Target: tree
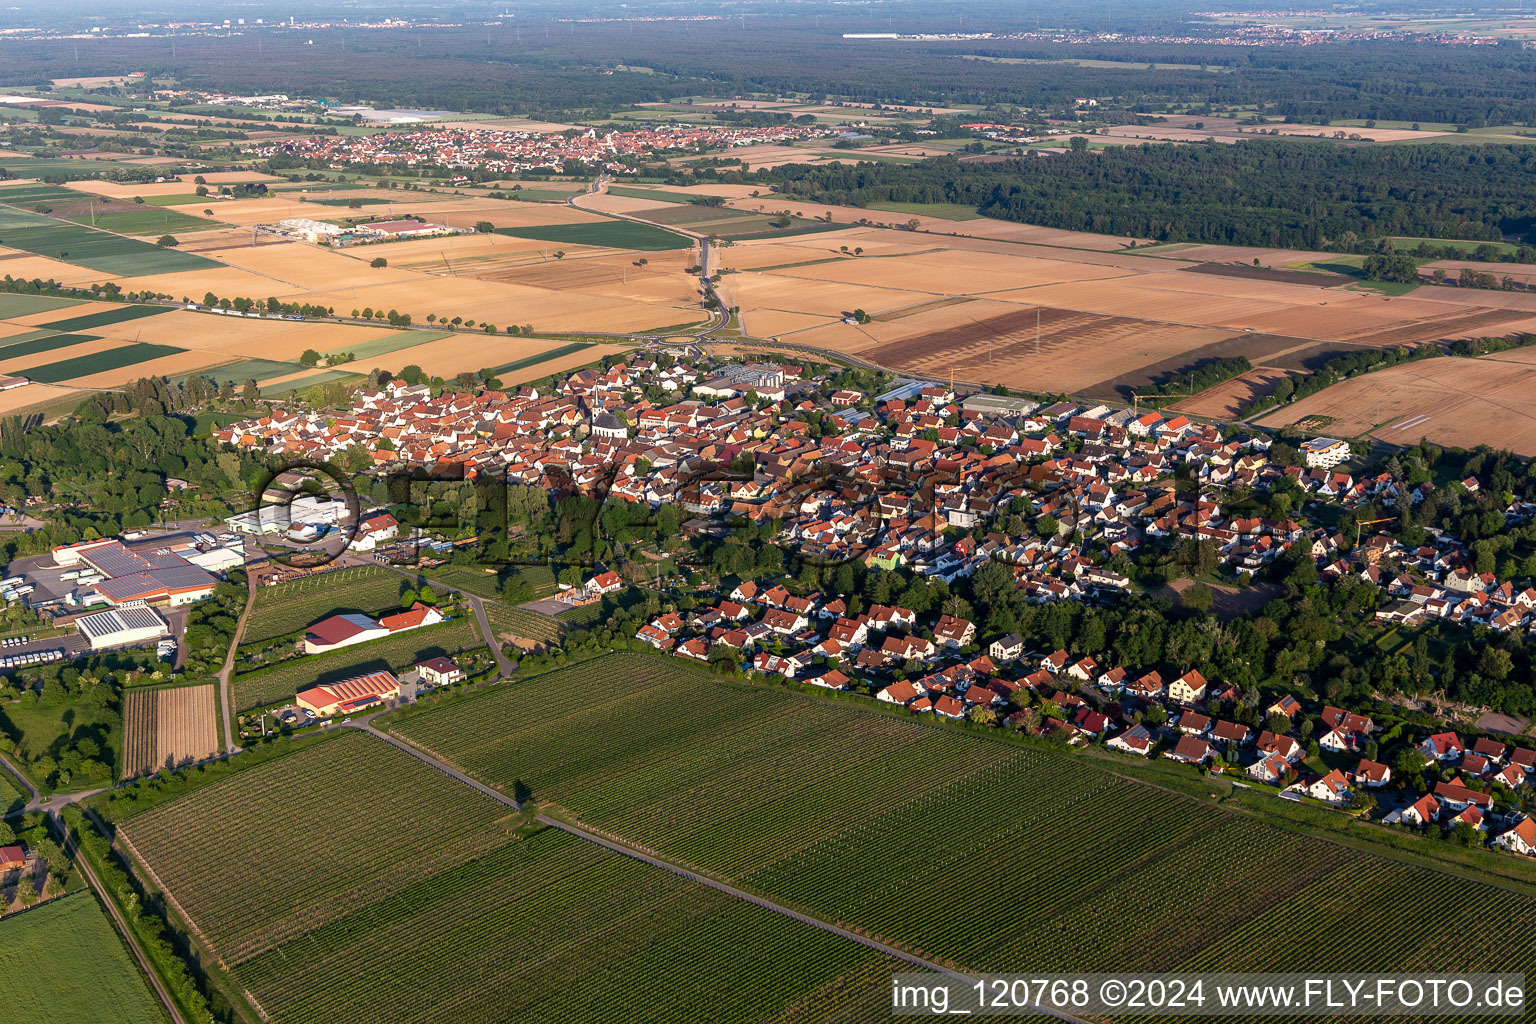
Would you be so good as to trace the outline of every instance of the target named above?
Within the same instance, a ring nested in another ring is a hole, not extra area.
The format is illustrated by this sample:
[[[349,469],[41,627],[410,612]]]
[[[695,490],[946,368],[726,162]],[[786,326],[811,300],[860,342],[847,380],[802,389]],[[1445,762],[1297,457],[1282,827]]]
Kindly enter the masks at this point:
[[[158,247],[169,248],[178,246],[179,242],[175,237],[169,234],[161,235],[156,243]]]
[[[142,196],[136,196],[132,198],[135,205],[144,205],[146,201]]]
[[[30,877],[23,877],[16,889],[16,895],[18,900],[23,907],[29,907],[36,903],[37,893]]]
[[[411,608],[418,600],[418,595],[417,591],[408,588],[401,593],[400,600],[401,607],[405,609]]]
[[[494,233],[494,226],[492,222],[488,220],[479,220],[475,226],[475,230],[480,233]]]
[[[370,262],[370,267],[377,269],[387,267],[387,259],[381,256],[373,258]]]
[[[307,366],[314,366],[319,363],[321,356],[319,352],[311,348],[304,351],[300,357],[300,362]]]
[[[1203,614],[1210,611],[1213,602],[1214,594],[1213,589],[1203,583],[1197,583],[1183,591],[1180,597],[1181,606],[1193,612]]]

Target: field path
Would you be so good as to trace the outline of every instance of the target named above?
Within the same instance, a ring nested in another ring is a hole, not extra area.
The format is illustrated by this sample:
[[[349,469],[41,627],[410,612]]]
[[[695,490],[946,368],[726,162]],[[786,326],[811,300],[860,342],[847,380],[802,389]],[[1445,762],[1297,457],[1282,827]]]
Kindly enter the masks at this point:
[[[809,926],[828,932],[899,959],[916,967],[968,982],[968,976],[874,939],[780,905],[678,864],[644,853],[590,832],[576,825],[538,814],[536,820],[549,827],[555,828],[624,856],[636,859]],[[522,807],[517,801],[463,774],[438,758],[374,727],[372,721],[381,711],[343,726],[362,730],[441,770],[446,774],[505,805],[521,811]],[[1036,1007],[1039,1011],[1076,1024],[1089,1024],[1084,1019],[1044,1007]]]
[[[62,820],[55,817],[55,821],[63,835],[65,851],[73,860],[110,916],[116,929],[133,955],[140,969],[174,1024],[186,1024],[160,977],[151,966],[135,935],[127,926],[115,902],[107,892],[88,861],[76,848],[73,836]]]
[[[376,713],[344,724],[340,727],[362,730],[428,764],[482,794],[517,811],[522,811],[521,805],[517,800],[481,783],[452,767],[445,762],[397,737],[372,726],[372,720],[383,712]]]
[[[230,754],[240,753],[241,749],[235,745],[232,724],[234,716],[231,685],[232,671],[242,635],[254,606],[255,586],[254,576],[247,572],[248,596],[246,605],[237,623],[223,666],[218,674],[221,709],[220,717],[224,735],[224,750]]]

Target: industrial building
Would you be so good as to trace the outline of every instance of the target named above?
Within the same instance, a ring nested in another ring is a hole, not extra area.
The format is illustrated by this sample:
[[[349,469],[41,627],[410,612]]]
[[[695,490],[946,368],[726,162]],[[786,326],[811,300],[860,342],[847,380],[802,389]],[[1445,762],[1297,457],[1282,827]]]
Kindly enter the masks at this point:
[[[75,623],[80,634],[86,638],[93,651],[138,646],[169,635],[170,631],[167,621],[153,609],[143,606],[133,606],[114,609],[82,616]]]
[[[55,549],[52,556],[58,566],[87,566],[95,578],[89,585],[111,605],[118,606],[151,603],[178,606],[195,602],[211,595],[217,580],[212,574],[169,549],[133,551],[116,538],[72,545]]]

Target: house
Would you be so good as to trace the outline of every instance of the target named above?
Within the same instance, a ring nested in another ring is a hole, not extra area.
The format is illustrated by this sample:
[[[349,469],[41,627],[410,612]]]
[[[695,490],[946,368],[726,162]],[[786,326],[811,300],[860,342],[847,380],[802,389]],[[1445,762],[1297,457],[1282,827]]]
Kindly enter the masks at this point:
[[[1526,784],[1527,778],[1525,771],[1517,765],[1511,764],[1505,766],[1491,776],[1493,781],[1508,788],[1513,789]]]
[[[989,644],[988,653],[994,662],[1004,662],[1011,661],[1020,657],[1023,650],[1022,639],[1015,634],[1009,634]]]
[[[1055,674],[1061,674],[1070,660],[1070,655],[1064,650],[1058,650],[1041,658],[1040,663],[1040,669]]]
[[[605,595],[616,591],[622,588],[623,584],[622,580],[616,572],[606,571],[590,579],[585,585],[585,589],[590,593],[598,595]]]
[[[1337,805],[1347,803],[1351,800],[1350,783],[1338,769],[1333,769],[1325,776],[1312,782],[1305,790],[1307,795],[1319,800]]]
[[[347,714],[382,703],[397,696],[399,692],[399,681],[390,671],[380,671],[330,684],[314,687],[296,694],[295,704],[319,717],[328,717],[338,714]]]
[[[842,690],[847,688],[849,684],[849,678],[837,669],[830,669],[820,675],[807,679],[808,683],[836,690]]]
[[[19,845],[7,845],[0,848],[0,874],[15,869],[24,868],[26,861],[25,850]]]
[[[1491,763],[1495,765],[1502,764],[1507,755],[1508,749],[1506,745],[1497,741],[1484,737],[1480,737],[1473,742],[1472,751],[1477,754],[1484,757]]]
[[[1230,746],[1242,746],[1248,744],[1252,739],[1252,733],[1249,727],[1241,723],[1221,721],[1215,724],[1212,733],[1213,741],[1224,743]]]
[[[1197,670],[1190,670],[1168,685],[1168,696],[1178,703],[1191,704],[1203,701],[1208,683]]]
[[[429,686],[442,686],[462,682],[466,677],[465,671],[454,661],[446,657],[435,657],[416,664],[419,680]]]
[[[965,715],[965,707],[959,699],[949,695],[943,695],[934,702],[933,710],[937,713],[956,720],[962,719]]]
[[[1266,711],[1266,716],[1279,714],[1292,719],[1303,708],[1293,695],[1286,694],[1274,702]]]
[[[1469,789],[1457,781],[1437,783],[1432,794],[1441,804],[1454,811],[1458,811],[1469,806],[1475,806],[1484,812],[1492,808],[1492,799],[1488,794]]]
[[[1204,737],[1210,733],[1212,726],[1212,721],[1208,716],[1191,711],[1187,711],[1178,717],[1177,726],[1182,733],[1193,736]]]
[[[379,543],[397,538],[400,524],[391,513],[381,512],[366,517],[359,521],[349,545],[353,550],[365,552],[374,550]]]
[[[1449,732],[1444,732],[1429,736],[1419,747],[1420,752],[1431,762],[1446,762],[1458,760],[1464,753],[1463,745],[1456,734]]]
[[[1285,758],[1277,754],[1265,754],[1246,769],[1246,774],[1251,778],[1265,784],[1278,785],[1286,778],[1291,769],[1290,762]]]
[[[1083,682],[1091,682],[1098,673],[1098,666],[1095,660],[1090,656],[1085,656],[1067,668],[1065,675]]]
[[[1369,788],[1379,788],[1391,782],[1391,770],[1387,765],[1362,758],[1357,764],[1352,774],[1352,779],[1355,784]]]
[[[1348,442],[1325,437],[1316,437],[1303,442],[1299,447],[1308,468],[1331,468],[1348,459],[1351,453]]]
[[[444,616],[435,608],[417,601],[407,610],[380,618],[377,623],[391,634],[439,623],[444,620]]]
[[[1096,738],[1110,727],[1109,717],[1084,705],[1072,716],[1071,721],[1081,732]]]
[[[969,644],[975,633],[975,625],[967,620],[942,614],[933,632],[935,640],[952,649],[959,649]]]
[[[1347,712],[1333,706],[1324,706],[1321,718],[1328,731],[1319,739],[1319,746],[1338,752],[1357,750],[1367,742],[1374,727],[1369,717]]]
[[[1147,756],[1151,753],[1154,743],[1151,733],[1143,725],[1137,724],[1121,735],[1107,741],[1106,746],[1125,752],[1142,756]]]
[[[1426,794],[1409,807],[1404,809],[1400,815],[1400,820],[1406,824],[1422,826],[1438,821],[1441,811],[1440,804],[1433,795]]]
[[[1128,685],[1127,689],[1135,695],[1148,700],[1161,698],[1167,690],[1159,673],[1153,670],[1140,677]]]
[[[1256,746],[1260,753],[1266,755],[1272,754],[1280,756],[1288,762],[1293,764],[1301,760],[1304,750],[1295,738],[1285,735],[1278,735],[1266,730],[1260,736]]]
[[[879,691],[876,695],[878,700],[884,702],[904,705],[925,694],[924,690],[910,681],[900,681],[890,685]]]
[[[1536,855],[1536,819],[1525,817],[1515,825],[1493,839],[1493,845],[1500,847],[1514,853],[1530,856]]]
[[[1190,764],[1201,764],[1213,757],[1214,751],[1206,741],[1195,736],[1186,735],[1180,739],[1172,751],[1164,755],[1171,759]]]

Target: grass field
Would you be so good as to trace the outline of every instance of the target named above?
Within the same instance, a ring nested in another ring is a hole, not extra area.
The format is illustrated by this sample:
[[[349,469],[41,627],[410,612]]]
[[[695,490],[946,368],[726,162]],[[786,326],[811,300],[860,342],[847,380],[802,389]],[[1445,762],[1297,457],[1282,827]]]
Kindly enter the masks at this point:
[[[73,1024],[162,1024],[167,1018],[125,947],[91,892],[77,891],[0,921],[0,1016],[15,1022],[53,1022]]]
[[[0,293],[0,319],[28,315],[82,304],[84,300],[80,300],[44,295],[33,295],[6,293]]]
[[[449,657],[484,647],[484,641],[471,615],[445,623],[419,628],[335,651],[299,657],[274,666],[234,676],[236,710],[245,711],[289,699],[299,690],[379,670],[403,671],[416,662],[439,655]]]
[[[170,248],[160,248],[152,243],[10,207],[2,207],[0,211],[0,244],[42,256],[61,260],[105,273],[124,275],[143,275],[199,269],[215,269],[223,265],[204,257]]]
[[[242,646],[255,645],[302,629],[327,615],[345,612],[359,612],[370,615],[399,610],[399,597],[408,580],[380,566],[365,566],[356,568],[338,569],[268,587],[257,587],[253,606],[242,635]]]
[[[123,822],[121,832],[230,972],[236,991],[249,993],[261,1019],[280,1024],[406,1019],[420,1024],[551,1022],[780,1020],[790,1022],[871,1021],[889,1016],[882,1001],[894,959],[550,828],[512,834],[509,810],[375,738],[351,732],[256,766]]]
[[[100,229],[121,234],[151,236],[207,230],[219,226],[218,222],[202,217],[189,215],[168,207],[150,207],[147,203],[145,208],[96,214],[93,222],[90,218],[72,218],[75,222],[93,226]]]
[[[41,325],[51,330],[64,331],[78,331],[107,326],[170,312],[172,308],[164,306],[133,304],[89,314],[66,318]]]
[[[175,346],[142,343],[128,345],[26,369],[25,375],[36,382],[55,383],[75,378],[131,366],[163,356],[181,354],[184,350]]]
[[[1285,927],[1308,933],[1308,952],[1341,970],[1405,970],[1432,963],[1455,969],[1529,971],[1533,956],[1476,927],[1489,913],[1536,914],[1536,896],[1360,852],[1120,776],[1070,756],[1017,746],[785,690],[716,680],[677,663],[646,657],[611,656],[519,684],[501,684],[446,704],[403,712],[391,729],[492,785],[520,785],[610,835],[709,872],[773,899],[967,969],[1031,971],[1066,962],[1081,970],[1282,970],[1294,962],[1294,948],[1264,940]],[[1061,890],[1065,878],[1074,892],[1092,893],[1093,913]],[[1190,865],[1199,864],[1198,884],[1189,884]]]
[[[866,204],[866,208],[885,212],[937,217],[948,220],[960,221],[979,220],[982,216],[974,207],[950,203],[921,203],[877,202]]]
[[[557,243],[631,249],[639,251],[659,251],[690,248],[692,244],[690,240],[658,228],[626,221],[612,220],[593,223],[555,224],[496,229],[497,234]]]
[[[560,347],[506,363],[492,368],[493,375],[498,376],[511,373],[538,364],[552,361],[582,350],[591,347],[591,343],[579,342],[573,342]]]
[[[97,335],[73,334],[61,334],[43,330],[16,336],[10,339],[0,339],[0,364],[5,360],[14,360],[21,357],[71,346],[89,341],[97,340]]]

